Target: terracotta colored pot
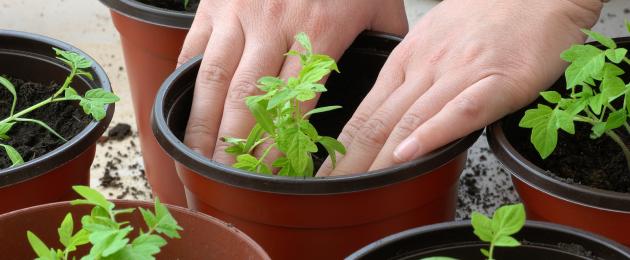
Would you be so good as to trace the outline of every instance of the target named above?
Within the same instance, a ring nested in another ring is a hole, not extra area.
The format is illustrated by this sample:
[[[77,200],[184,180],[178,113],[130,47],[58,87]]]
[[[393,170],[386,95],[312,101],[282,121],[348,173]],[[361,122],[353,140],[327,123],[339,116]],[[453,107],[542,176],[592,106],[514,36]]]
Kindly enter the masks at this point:
[[[145,169],[145,173],[154,194],[159,197],[166,203],[182,206],[186,206],[186,202],[183,187],[176,173],[173,160],[165,154],[156,141],[151,131],[150,119],[151,111],[156,94],[161,84],[175,69],[179,53],[188,30],[194,18],[194,14],[157,8],[132,0],[99,0],[111,9],[111,17],[116,28],[120,34],[131,91]]]
[[[90,175],[90,169],[95,153],[96,142],[107,128],[114,113],[114,106],[110,104],[107,108],[107,116],[99,122],[93,121],[82,131],[66,143],[52,151],[20,166],[0,170],[0,206],[0,213],[6,212],[35,205],[72,199],[76,197],[71,187],[75,185],[89,185]],[[82,93],[91,88],[102,88],[111,92],[110,83],[103,69],[95,61],[82,51],[68,44],[43,36],[21,32],[0,30],[0,75],[5,75],[37,82],[63,82],[70,72],[69,68],[62,62],[56,59],[53,47],[76,52],[86,57],[93,64],[90,71],[94,77],[93,81],[82,77],[74,80],[73,87]]]
[[[186,187],[189,206],[233,224],[248,233],[266,249],[274,259],[340,259],[373,240],[413,227],[454,219],[458,179],[466,161],[467,149],[480,136],[477,132],[444,147],[424,158],[388,169],[350,176],[322,178],[298,178],[260,175],[243,171],[209,160],[194,152],[181,142],[190,110],[195,78],[200,64],[200,57],[179,68],[167,81],[158,94],[154,112],[154,133],[162,146],[180,164],[179,175]],[[382,34],[368,33],[360,36],[345,54],[339,64],[342,73],[331,76],[327,84],[329,91],[322,95],[318,106],[334,104],[342,105],[343,109],[328,114],[324,117],[313,116],[311,120],[322,135],[337,136],[354,111],[372,86],[380,69],[391,51],[399,43],[400,38]]]
[[[168,243],[157,256],[158,259],[270,259],[265,251],[249,237],[231,225],[220,221],[212,217],[176,206],[169,206],[169,210],[184,230],[180,232],[181,239],[167,239]],[[67,213],[72,213],[75,220],[75,231],[80,228],[79,216],[89,214],[91,206],[71,206],[69,202],[59,202],[57,203],[37,206],[5,214],[0,216],[0,252],[3,252],[3,259],[34,259],[35,257],[26,237],[26,232],[30,230],[50,247],[57,248],[62,248],[58,237],[57,228]],[[119,220],[124,221],[129,221],[131,226],[135,227],[131,237],[135,237],[139,229],[147,229],[139,211],[135,210],[131,215],[122,215]],[[116,208],[141,208],[153,209],[153,205],[147,202],[115,200]],[[77,255],[83,256],[88,253],[89,244],[80,248]]]
[[[525,131],[529,133],[530,129],[523,130],[518,127],[518,123],[525,110],[521,110],[498,121],[488,127],[488,141],[493,151],[504,166],[512,175],[512,180],[526,208],[528,215],[531,219],[547,221],[572,226],[606,236],[626,245],[630,245],[630,193],[622,193],[603,190],[577,184],[569,184],[546,175],[546,170],[527,160],[510,142],[530,142],[529,138],[518,139],[513,136],[520,131]],[[616,40],[621,47],[630,48],[630,38],[620,38]],[[565,83],[563,77],[551,87],[559,90],[564,89]],[[630,68],[626,66],[626,71]]]
[[[521,231],[513,237],[522,242],[522,246],[514,248],[495,248],[494,259],[522,260],[541,259],[571,260],[598,259],[630,259],[630,249],[609,240],[587,232],[564,226],[544,222],[528,221]],[[433,256],[446,256],[461,259],[485,259],[479,249],[488,248],[489,244],[481,242],[473,232],[473,227],[468,222],[458,222],[444,223],[413,229],[396,234],[372,243],[346,258],[347,260],[362,259],[420,259]]]

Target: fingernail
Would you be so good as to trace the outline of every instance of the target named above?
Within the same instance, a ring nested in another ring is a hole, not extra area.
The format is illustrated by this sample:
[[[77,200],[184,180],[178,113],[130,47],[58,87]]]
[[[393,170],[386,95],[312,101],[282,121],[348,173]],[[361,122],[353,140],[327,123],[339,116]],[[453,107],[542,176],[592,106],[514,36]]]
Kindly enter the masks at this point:
[[[399,162],[405,162],[410,161],[414,157],[417,152],[419,148],[419,143],[415,138],[411,137],[405,140],[400,144],[398,146],[394,151],[394,155],[395,159]]]

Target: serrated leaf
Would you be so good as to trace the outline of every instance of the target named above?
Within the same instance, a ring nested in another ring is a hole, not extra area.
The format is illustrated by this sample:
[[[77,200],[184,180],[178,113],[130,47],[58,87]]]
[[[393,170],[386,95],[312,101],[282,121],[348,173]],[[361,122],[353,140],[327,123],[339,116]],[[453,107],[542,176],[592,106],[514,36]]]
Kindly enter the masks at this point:
[[[24,122],[36,124],[44,128],[52,134],[56,136],[58,138],[65,142],[67,142],[67,140],[53,129],[44,122],[43,122],[39,120],[27,118],[16,118],[15,120],[19,122]]]
[[[67,247],[71,245],[72,236],[73,234],[74,223],[71,212],[70,214],[69,212],[65,217],[60,226],[58,229],[59,240],[61,244]]]
[[[67,87],[64,91],[64,98],[72,100],[81,100],[82,98],[77,92],[74,88],[70,87]]]
[[[17,95],[15,86],[7,79],[1,76],[0,77],[0,85],[4,86],[4,88],[8,90],[11,94],[13,96],[12,100],[12,104],[10,112],[10,116],[12,116],[14,114],[17,101]]]
[[[492,218],[492,228],[495,234],[502,236],[509,236],[514,234],[518,232],[524,226],[526,218],[525,215],[525,210],[523,204],[516,204],[512,205],[507,205],[503,206],[496,210]]]
[[[70,203],[73,205],[92,205],[97,206],[106,211],[110,212],[114,209],[115,205],[111,202],[107,200],[104,196],[97,191],[89,187],[85,186],[73,186],[73,190],[83,197],[86,200],[75,200]]]
[[[540,104],[539,104],[537,108],[527,110],[524,116],[519,123],[519,126],[525,128],[532,128],[532,132],[530,140],[543,159],[549,156],[555,148],[557,144],[557,131],[558,127],[557,120],[553,111],[550,107]]]
[[[565,111],[557,109],[554,109],[554,116],[556,119],[556,127],[561,129],[565,131],[570,134],[575,134],[575,129],[573,119],[573,115]]]
[[[127,252],[131,258],[129,259],[153,259],[152,257],[160,252],[162,247],[168,243],[163,238],[157,235],[149,234],[143,234],[134,239],[128,252]]]
[[[280,87],[284,85],[284,81],[276,77],[272,77],[266,76],[265,77],[261,77],[258,81],[258,87],[262,90],[266,92],[268,92],[274,89],[278,89]]]
[[[306,113],[305,113],[304,117],[311,116],[309,115],[326,112],[342,108],[342,106],[334,105],[335,106],[331,106],[319,107],[314,109]]]
[[[471,216],[471,223],[474,229],[474,234],[482,241],[487,242],[491,242],[493,237],[493,235],[491,225],[491,220],[487,217],[484,215],[477,212],[473,212]]]
[[[540,92],[540,95],[548,102],[554,104],[558,103],[562,98],[560,94],[558,92],[554,91],[543,91],[545,92]]]
[[[284,137],[277,141],[280,147],[285,148],[280,150],[284,152],[289,160],[293,169],[301,176],[306,169],[308,165],[308,160],[312,160],[309,153],[317,152],[317,147],[315,143],[305,134],[298,128],[294,127],[282,131],[280,135]]]
[[[249,171],[256,172],[256,171],[258,164],[258,159],[253,156],[249,154],[243,154],[238,156],[237,155],[236,162],[233,166],[233,167],[244,170]]]
[[[178,232],[184,229],[180,226],[179,226],[177,222],[171,214],[166,206],[160,202],[159,198],[156,198],[154,205],[155,215],[157,219],[157,222],[155,227],[155,231],[161,234],[163,234],[170,238],[181,238]]]
[[[289,101],[296,96],[297,96],[298,93],[290,89],[283,89],[273,96],[270,101],[269,101],[266,109],[269,110],[273,109],[282,104],[284,104]]]
[[[570,66],[565,70],[565,74],[567,85],[567,89],[571,89],[578,85],[582,84],[592,78],[600,75],[605,63],[605,55],[603,51],[591,45],[574,45],[560,55],[565,60],[571,62]]]
[[[627,122],[628,117],[625,110],[620,110],[612,112],[608,115],[608,117],[606,123],[605,130],[612,130],[620,127],[624,125],[623,124]]]
[[[494,246],[505,247],[517,247],[521,245],[521,243],[512,237],[510,236],[500,236],[500,237],[496,239],[494,243],[496,245]]]
[[[606,47],[610,49],[614,49],[618,47],[617,46],[613,39],[597,32],[585,29],[581,29],[581,31],[593,39]]]
[[[61,57],[69,62],[71,66],[77,69],[80,69],[87,68],[91,67],[92,63],[84,57],[74,52],[62,50],[53,47],[54,51],[55,51],[57,56]]]
[[[605,54],[608,59],[614,63],[618,63],[617,64],[622,62],[628,51],[624,48],[619,48],[617,49],[609,49],[605,51]]]
[[[107,257],[116,253],[125,247],[129,243],[129,239],[125,237],[134,229],[130,227],[127,227],[117,230],[100,231],[91,233],[88,238],[93,246],[90,251],[90,255],[96,258]]]
[[[4,149],[12,163],[11,167],[20,166],[18,165],[24,164],[24,161],[22,157],[16,149],[9,145],[4,144],[0,144]]]

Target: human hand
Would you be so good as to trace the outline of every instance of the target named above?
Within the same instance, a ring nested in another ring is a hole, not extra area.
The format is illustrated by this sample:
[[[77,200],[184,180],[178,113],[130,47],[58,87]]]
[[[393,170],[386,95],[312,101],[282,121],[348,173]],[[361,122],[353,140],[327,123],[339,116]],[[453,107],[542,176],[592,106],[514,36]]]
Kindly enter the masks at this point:
[[[186,38],[179,60],[179,65],[205,51],[196,82],[191,112],[186,130],[185,143],[190,147],[206,157],[227,164],[233,164],[234,158],[223,151],[229,144],[219,141],[220,137],[246,138],[255,121],[245,103],[245,97],[259,94],[256,83],[261,76],[279,76],[284,79],[295,75],[299,70],[299,59],[285,59],[286,52],[299,46],[294,40],[294,34],[305,31],[312,40],[315,52],[329,55],[334,58],[339,58],[360,32],[367,29],[404,35],[408,27],[402,0],[318,0],[202,0],[191,29]],[[313,101],[302,106],[307,110],[312,109],[317,102]]]
[[[347,148],[346,156],[338,160],[336,169],[332,169],[330,159],[319,169],[318,176],[342,175],[380,169],[417,158],[470,133],[526,105],[535,99],[540,91],[549,86],[561,75],[566,63],[560,59],[560,53],[574,43],[583,42],[584,36],[579,29],[591,27],[598,19],[601,6],[600,0],[497,0],[487,1],[465,0],[442,2],[421,19],[389,57],[374,86],[343,130],[339,139]]]

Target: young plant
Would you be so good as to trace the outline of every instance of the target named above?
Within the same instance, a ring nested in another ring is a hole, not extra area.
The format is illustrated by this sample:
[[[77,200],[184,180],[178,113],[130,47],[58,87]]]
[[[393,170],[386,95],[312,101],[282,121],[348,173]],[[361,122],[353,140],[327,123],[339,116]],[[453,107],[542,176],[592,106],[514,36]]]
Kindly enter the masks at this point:
[[[15,86],[6,78],[0,76],[0,85],[9,91],[13,96],[11,109],[8,117],[0,120],[0,144],[7,154],[12,163],[12,167],[25,163],[23,159],[16,149],[7,144],[1,143],[10,139],[9,132],[16,123],[24,123],[37,124],[65,142],[67,140],[44,122],[31,118],[27,117],[29,113],[50,103],[69,101],[78,101],[86,114],[91,115],[97,121],[103,119],[106,114],[105,105],[117,102],[120,99],[115,95],[100,88],[92,89],[86,92],[84,96],[79,95],[77,91],[73,88],[70,85],[75,77],[82,76],[92,79],[92,75],[83,69],[91,68],[92,63],[79,54],[54,48],[57,58],[65,63],[70,67],[71,71],[65,80],[63,85],[50,97],[20,111],[15,111],[17,100],[17,94]]]
[[[184,0],[184,2],[183,0],[184,8],[187,8],[190,0]]]
[[[325,85],[318,83],[332,71],[338,71],[335,61],[329,56],[314,53],[309,39],[305,33],[299,33],[295,38],[301,45],[305,51],[301,52],[294,50],[289,51],[286,55],[299,57],[302,67],[297,77],[290,77],[287,81],[274,77],[262,77],[258,82],[258,87],[266,94],[248,97],[246,103],[257,122],[246,139],[242,139],[227,137],[221,140],[230,144],[226,152],[235,155],[237,160],[233,166],[240,169],[265,174],[272,174],[272,167],[279,168],[278,176],[312,176],[314,171],[314,164],[311,155],[318,151],[317,143],[321,144],[330,156],[334,167],[336,163],[336,151],[345,155],[345,147],[333,137],[320,136],[314,126],[309,122],[308,117],[313,114],[325,112],[341,108],[340,106],[332,106],[320,107],[303,114],[299,103],[314,99],[318,93],[326,91]],[[285,154],[274,161],[271,166],[265,164],[264,160],[269,153],[274,148]],[[253,155],[256,148],[263,144],[268,144],[261,156],[257,158]]]
[[[583,32],[600,43],[605,49],[598,48],[592,45],[574,45],[561,54],[561,59],[571,63],[565,72],[567,95],[563,95],[555,91],[545,91],[540,93],[543,98],[553,106],[538,104],[536,108],[528,109],[519,123],[520,128],[532,128],[531,141],[538,152],[543,159],[547,158],[556,148],[559,128],[570,134],[575,134],[575,122],[591,124],[591,138],[595,139],[605,135],[612,139],[621,149],[626,159],[628,169],[630,169],[630,151],[619,135],[618,131],[624,131],[630,135],[630,126],[627,119],[630,114],[630,84],[626,84],[620,77],[626,72],[617,65],[623,62],[630,65],[630,59],[626,58],[627,49],[618,47],[612,39],[596,32],[583,29]],[[626,22],[627,28],[630,33],[630,23]]]
[[[147,209],[139,208],[147,227],[146,231],[140,229],[139,235],[130,241],[129,234],[135,229],[126,222],[117,221],[116,217],[125,214],[132,213],[135,209],[114,209],[115,205],[107,200],[99,192],[84,186],[76,186],[72,188],[85,199],[74,200],[71,205],[94,205],[90,215],[86,215],[81,218],[82,228],[74,233],[74,220],[72,214],[68,213],[58,228],[59,240],[65,248],[61,249],[50,248],[31,231],[27,231],[27,238],[38,259],[49,260],[59,260],[76,259],[70,255],[81,245],[92,244],[89,254],[81,258],[82,260],[101,259],[134,259],[141,260],[155,259],[154,255],[160,252],[161,248],[167,244],[163,236],[170,238],[180,238],[178,231],[183,230],[164,205],[156,198],[153,212]]]
[[[481,249],[481,253],[489,260],[494,260],[494,251],[495,247],[516,247],[522,244],[511,236],[515,234],[521,230],[525,223],[526,215],[523,205],[519,203],[520,204],[509,205],[505,205],[496,210],[491,219],[480,213],[476,212],[472,213],[471,221],[474,231],[474,233],[481,241],[490,243],[489,249]],[[458,260],[450,257],[437,256],[437,257],[424,258],[421,260]]]

